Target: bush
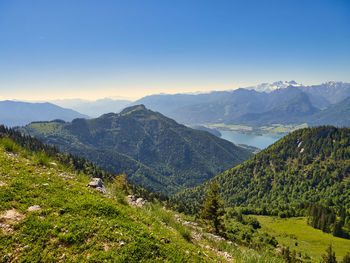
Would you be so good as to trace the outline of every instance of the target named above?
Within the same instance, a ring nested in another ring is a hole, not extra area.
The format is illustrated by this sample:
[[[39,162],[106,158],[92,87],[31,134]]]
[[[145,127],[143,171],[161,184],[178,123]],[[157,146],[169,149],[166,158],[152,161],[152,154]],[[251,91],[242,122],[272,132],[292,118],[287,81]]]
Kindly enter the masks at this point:
[[[37,151],[34,155],[34,162],[39,165],[43,165],[47,166],[49,165],[50,159],[46,153],[42,151],[38,152]]]
[[[3,138],[0,140],[0,144],[4,147],[5,150],[9,152],[18,153],[21,149],[21,147],[12,140],[8,138]]]

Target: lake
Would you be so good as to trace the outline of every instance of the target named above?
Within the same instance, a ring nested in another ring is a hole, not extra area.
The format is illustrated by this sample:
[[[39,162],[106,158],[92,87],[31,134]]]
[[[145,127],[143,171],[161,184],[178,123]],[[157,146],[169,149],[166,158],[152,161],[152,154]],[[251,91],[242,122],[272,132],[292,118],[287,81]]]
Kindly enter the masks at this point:
[[[225,139],[232,142],[236,144],[245,144],[251,146],[258,147],[256,148],[262,149],[266,148],[284,136],[282,135],[257,135],[245,134],[239,133],[235,131],[220,131],[221,135],[222,133],[221,138]]]

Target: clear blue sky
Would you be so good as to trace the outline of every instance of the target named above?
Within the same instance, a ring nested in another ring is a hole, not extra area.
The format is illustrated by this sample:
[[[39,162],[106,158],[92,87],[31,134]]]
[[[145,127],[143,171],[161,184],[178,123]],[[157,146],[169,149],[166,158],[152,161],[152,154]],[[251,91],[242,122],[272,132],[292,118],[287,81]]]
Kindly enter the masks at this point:
[[[276,80],[295,80],[306,84],[323,82],[329,80],[350,81],[350,0],[222,0],[218,1],[198,0],[124,0],[32,0],[0,0],[0,99],[9,98],[13,99],[94,98],[114,96],[137,97],[153,93],[166,93],[229,89]]]

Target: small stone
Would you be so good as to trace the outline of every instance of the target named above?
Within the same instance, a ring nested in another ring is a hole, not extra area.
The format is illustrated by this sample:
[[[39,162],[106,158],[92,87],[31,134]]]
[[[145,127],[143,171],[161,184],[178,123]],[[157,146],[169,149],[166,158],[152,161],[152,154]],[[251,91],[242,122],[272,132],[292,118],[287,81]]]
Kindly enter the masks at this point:
[[[40,211],[41,209],[42,208],[38,205],[32,205],[34,206],[30,206],[28,209],[28,211]]]

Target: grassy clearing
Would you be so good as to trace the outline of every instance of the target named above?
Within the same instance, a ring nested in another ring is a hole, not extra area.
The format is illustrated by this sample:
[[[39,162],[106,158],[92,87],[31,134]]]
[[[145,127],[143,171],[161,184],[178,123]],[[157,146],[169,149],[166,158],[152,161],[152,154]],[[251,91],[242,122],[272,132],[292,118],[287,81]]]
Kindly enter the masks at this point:
[[[279,243],[280,244],[290,247],[291,251],[295,250],[302,253],[302,255],[309,255],[313,261],[319,262],[321,255],[325,253],[325,251],[329,244],[332,244],[337,257],[338,262],[341,262],[342,258],[348,252],[350,252],[350,240],[345,239],[332,236],[331,234],[324,233],[320,230],[315,229],[308,225],[307,225],[305,217],[282,219],[278,217],[264,216],[256,216],[262,226],[262,231],[266,231],[275,236]]]
[[[296,130],[309,127],[306,123],[298,125],[294,125],[290,124],[289,125],[277,124],[273,124],[270,126],[266,126],[256,127],[240,125],[230,125],[222,123],[217,123],[219,124],[201,124],[204,126],[213,129],[229,131],[234,131],[247,134],[260,135],[266,135],[283,134],[287,134]]]
[[[265,133],[271,133],[269,134],[280,133],[289,133],[299,129],[306,128],[309,126],[305,123],[304,124],[296,125],[292,125],[274,124],[270,125],[272,126],[267,126],[259,127],[259,129]]]

